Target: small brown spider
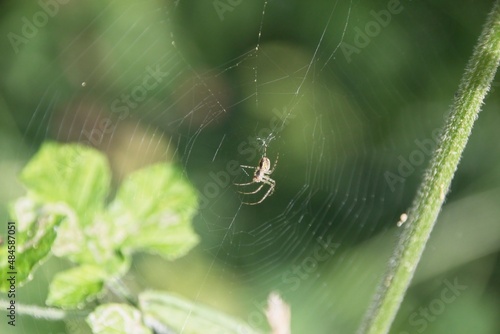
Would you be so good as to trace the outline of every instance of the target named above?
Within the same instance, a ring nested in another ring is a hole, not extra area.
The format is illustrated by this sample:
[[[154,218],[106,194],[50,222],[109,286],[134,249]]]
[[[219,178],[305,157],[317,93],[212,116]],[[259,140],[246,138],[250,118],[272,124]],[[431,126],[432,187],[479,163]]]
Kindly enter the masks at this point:
[[[240,186],[245,186],[253,184],[262,183],[255,191],[247,192],[243,192],[239,191],[239,193],[247,195],[254,194],[258,193],[263,187],[266,184],[270,186],[268,190],[261,199],[257,202],[249,203],[244,201],[243,204],[252,205],[260,204],[262,202],[269,196],[273,194],[276,183],[270,176],[274,171],[276,167],[278,161],[279,155],[277,156],[276,160],[272,169],[271,168],[271,163],[270,159],[266,156],[266,152],[264,150],[264,154],[260,160],[257,167],[241,165],[240,167],[243,168],[254,169],[254,174],[251,182],[238,184],[239,183],[235,183],[235,185]]]

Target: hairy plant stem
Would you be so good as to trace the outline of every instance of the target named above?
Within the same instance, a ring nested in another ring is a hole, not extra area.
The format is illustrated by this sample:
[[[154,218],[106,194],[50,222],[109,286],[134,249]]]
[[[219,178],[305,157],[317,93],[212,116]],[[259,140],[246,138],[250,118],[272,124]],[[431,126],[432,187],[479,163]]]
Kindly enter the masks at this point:
[[[21,304],[17,301],[15,305],[15,310],[17,314],[28,315],[34,318],[38,318],[47,320],[58,321],[66,319],[70,317],[76,317],[84,319],[88,314],[87,312],[83,311],[68,311],[56,308],[43,307],[39,306]],[[0,302],[0,308],[4,309],[4,310],[10,306],[10,301],[1,299]]]
[[[410,283],[447,193],[461,156],[469,137],[475,120],[496,72],[500,58],[500,0],[497,0],[488,18],[463,76],[437,146],[425,175],[408,214],[408,219],[404,224],[398,243],[390,260],[384,277],[377,290],[373,300],[357,333],[379,334],[388,332]]]
[[[40,318],[55,321],[63,320],[69,317],[79,317],[83,318],[87,316],[89,312],[87,311],[67,311],[62,309],[21,304],[17,303],[15,305],[16,309],[16,313],[29,315],[35,318]],[[129,292],[120,280],[113,280],[108,286],[115,294],[132,305],[136,307],[138,306],[136,299]],[[6,300],[0,299],[0,308],[5,309],[10,306],[10,302]]]

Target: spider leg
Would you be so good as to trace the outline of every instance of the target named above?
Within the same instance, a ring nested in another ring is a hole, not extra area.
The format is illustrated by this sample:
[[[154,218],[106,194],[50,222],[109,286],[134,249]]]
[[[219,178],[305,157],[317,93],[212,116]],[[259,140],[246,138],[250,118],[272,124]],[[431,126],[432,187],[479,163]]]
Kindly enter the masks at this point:
[[[239,191],[240,194],[254,194],[260,191],[264,185],[264,183],[260,185],[255,191],[247,192],[243,192]]]
[[[267,197],[271,196],[274,192],[275,188],[275,184],[272,184],[271,188],[270,186],[271,191],[267,196]]]
[[[243,170],[244,173],[248,176],[250,175],[244,170],[244,168],[249,169],[253,169],[254,171],[258,168],[254,166],[240,165],[240,166]]]
[[[272,174],[274,171],[277,165],[277,164],[279,157],[279,152],[276,157],[276,159],[272,169],[267,172],[268,175]]]
[[[268,184],[272,190],[271,191],[266,197],[271,196],[274,192],[276,182],[268,176],[265,176],[262,182]]]
[[[276,183],[274,179],[270,178],[267,174],[262,177],[262,181],[260,182],[262,182],[269,185],[274,187]]]
[[[263,197],[257,202],[253,203],[249,203],[243,202],[243,204],[252,205],[256,205],[261,203],[270,195],[271,191],[274,191],[275,184],[273,183],[265,183],[270,185],[270,187]]]
[[[250,185],[256,183],[253,181],[246,183],[232,183],[235,185],[239,186],[243,186]]]

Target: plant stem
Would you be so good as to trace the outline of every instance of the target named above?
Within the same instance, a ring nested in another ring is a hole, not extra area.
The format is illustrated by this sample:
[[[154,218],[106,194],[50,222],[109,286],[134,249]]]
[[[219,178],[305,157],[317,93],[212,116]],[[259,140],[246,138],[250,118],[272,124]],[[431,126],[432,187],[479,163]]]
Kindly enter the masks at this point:
[[[384,277],[377,290],[373,300],[357,333],[379,334],[388,332],[398,310],[415,271],[440,210],[444,201],[461,156],[469,137],[475,120],[496,72],[500,59],[500,0],[497,0],[487,20],[474,51],[463,76],[451,110],[448,116],[438,144],[428,168],[408,214],[408,219],[405,223],[398,243],[390,260]]]
[[[34,318],[39,318],[48,320],[57,321],[64,320],[70,316],[77,317],[86,317],[87,313],[80,311],[65,311],[60,309],[21,304],[17,302],[15,305],[17,314],[23,314],[32,316]],[[10,306],[10,302],[6,300],[0,299],[0,308],[4,310]]]
[[[132,295],[132,294],[125,285],[124,285],[122,280],[118,278],[113,278],[107,282],[107,288],[117,296],[129,303],[130,305],[135,307],[138,308],[138,303],[137,298]]]

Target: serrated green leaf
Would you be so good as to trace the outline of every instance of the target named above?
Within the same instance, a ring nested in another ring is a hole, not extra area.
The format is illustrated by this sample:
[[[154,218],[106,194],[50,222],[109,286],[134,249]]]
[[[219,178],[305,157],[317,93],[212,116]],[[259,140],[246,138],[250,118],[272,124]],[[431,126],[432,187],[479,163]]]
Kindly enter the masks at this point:
[[[149,317],[158,321],[175,332],[181,332],[184,334],[232,334],[237,333],[256,334],[260,332],[240,320],[230,317],[223,313],[182,298],[158,291],[148,291],[140,294],[139,299],[140,307],[147,322]]]
[[[21,174],[21,180],[31,193],[39,200],[45,202],[61,202],[65,203],[75,210],[82,224],[91,221],[95,213],[103,208],[104,202],[109,190],[110,178],[110,170],[105,156],[96,150],[77,144],[61,144],[49,142],[44,144],[38,152],[23,170]]]
[[[192,187],[172,165],[157,164],[131,174],[122,184],[113,203],[111,204],[109,212],[116,220],[122,222],[122,228],[128,229],[128,238],[124,241],[123,246],[131,251],[139,249],[156,253],[170,259],[174,259],[183,255],[198,243],[198,237],[194,232],[191,225],[191,221],[197,207],[197,198],[196,193]]]
[[[28,198],[21,198],[16,202],[18,210],[14,210],[13,219],[14,224],[8,224],[8,233],[6,237],[2,238],[4,242],[0,249],[0,277],[10,277],[12,272],[15,272],[16,284],[21,284],[29,278],[36,267],[49,253],[56,237],[56,227],[67,217],[63,213],[66,208],[62,208],[58,205],[48,205],[44,206],[35,203]],[[4,279],[0,280],[0,290],[5,291],[9,290],[10,282]]]
[[[46,303],[49,305],[57,306],[65,308],[75,308],[81,305],[85,302],[97,296],[97,294],[103,289],[104,280],[108,277],[105,271],[96,266],[88,265],[83,265],[59,273],[55,276],[49,287],[49,294]]]
[[[58,235],[52,249],[54,255],[61,257],[66,257],[72,261],[77,263],[94,265],[102,268],[111,274],[119,275],[124,273],[129,269],[131,258],[128,254],[125,254],[120,250],[126,231],[119,226],[123,223],[120,221],[108,219],[104,213],[99,213],[94,216],[93,221],[83,229],[68,219],[58,230]]]
[[[93,334],[152,334],[151,330],[143,324],[141,312],[137,309],[131,306],[124,304],[107,304],[97,307],[87,318],[87,322],[90,326]]]
[[[171,212],[184,218],[190,218],[196,210],[197,206],[197,196],[192,186],[188,183],[180,172],[173,165],[161,164],[157,164],[146,167],[131,174],[124,180],[119,189],[115,200],[127,208],[133,208],[133,214],[137,217],[146,219],[152,216],[156,216],[166,211]]]

